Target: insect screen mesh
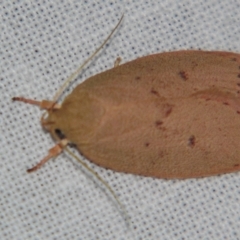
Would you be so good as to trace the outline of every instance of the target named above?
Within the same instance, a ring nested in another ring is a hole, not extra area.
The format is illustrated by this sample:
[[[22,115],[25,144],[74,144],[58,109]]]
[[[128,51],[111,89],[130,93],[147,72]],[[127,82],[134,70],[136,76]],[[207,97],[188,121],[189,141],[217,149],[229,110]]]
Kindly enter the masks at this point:
[[[37,99],[51,99],[64,80],[97,48],[117,23],[124,12],[124,19],[117,31],[105,47],[80,75],[66,92],[65,96],[78,84],[92,75],[111,68],[116,58],[120,56],[124,62],[152,53],[183,49],[219,50],[240,52],[240,5],[238,1],[230,0],[218,0],[206,1],[202,0],[182,1],[167,0],[109,1],[12,1],[2,0],[0,6],[1,25],[0,50],[1,59],[0,64],[0,144],[0,239],[147,239],[240,239],[240,210],[239,173],[199,179],[181,180],[169,180],[155,179],[114,172],[96,166],[86,161],[113,189],[126,209],[130,219],[129,229],[120,211],[105,187],[82,172],[74,160],[64,154],[46,164],[38,171],[30,174],[26,173],[26,169],[37,163],[54,144],[50,136],[43,131],[39,122],[41,111],[36,107],[11,101],[12,96],[21,96]]]

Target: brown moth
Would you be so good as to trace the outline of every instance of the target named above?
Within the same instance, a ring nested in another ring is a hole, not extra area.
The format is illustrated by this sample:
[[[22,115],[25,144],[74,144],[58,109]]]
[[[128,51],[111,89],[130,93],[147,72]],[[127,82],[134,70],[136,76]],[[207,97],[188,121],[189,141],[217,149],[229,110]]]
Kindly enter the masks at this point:
[[[64,101],[60,109],[49,111],[49,115],[44,124],[49,130],[52,135],[56,135],[56,131],[61,131],[71,143],[75,144],[80,153],[93,162],[103,167],[122,172],[161,178],[190,178],[208,176],[240,170],[240,54],[221,52],[179,51],[146,56],[96,75],[77,86],[73,91]]]
[[[189,51],[177,51],[146,56],[118,66],[89,78],[84,82],[78,85],[68,97],[63,101],[62,105],[58,105],[54,102],[41,102],[48,112],[48,117],[42,120],[43,126],[48,129],[52,136],[60,141],[39,164],[29,171],[35,170],[50,158],[57,155],[70,143],[74,144],[81,154],[91,161],[100,166],[116,171],[158,178],[194,178],[239,171],[240,165],[240,54],[225,52]],[[22,98],[13,98],[15,100],[30,101]]]

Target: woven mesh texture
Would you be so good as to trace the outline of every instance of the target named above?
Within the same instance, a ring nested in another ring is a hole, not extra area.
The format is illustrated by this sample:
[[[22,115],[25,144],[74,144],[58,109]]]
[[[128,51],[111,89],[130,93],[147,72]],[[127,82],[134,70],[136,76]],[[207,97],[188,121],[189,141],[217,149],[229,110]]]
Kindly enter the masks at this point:
[[[25,171],[45,156],[48,149],[55,144],[49,134],[45,133],[41,127],[39,120],[42,112],[36,107],[26,104],[11,102],[12,96],[22,96],[35,99],[51,99],[61,84],[102,42],[117,23],[124,11],[124,19],[118,30],[102,51],[85,69],[65,94],[69,94],[72,88],[89,77],[112,67],[115,59],[120,55],[123,63],[151,53],[184,49],[218,50],[240,52],[240,3],[236,0],[181,0],[160,0],[114,1],[103,0],[95,1],[56,1],[52,0],[36,1],[12,1],[2,0],[0,4],[1,27],[0,48],[0,165],[0,239],[12,240],[19,239],[94,239],[162,239],[218,239],[240,239],[240,173],[222,175],[208,178],[184,180],[171,180],[155,179],[115,172],[98,167],[86,161],[113,189],[126,209],[130,219],[130,227],[128,228],[122,214],[106,188],[83,172],[80,166],[71,158],[64,154],[45,164],[39,171],[29,174]]]

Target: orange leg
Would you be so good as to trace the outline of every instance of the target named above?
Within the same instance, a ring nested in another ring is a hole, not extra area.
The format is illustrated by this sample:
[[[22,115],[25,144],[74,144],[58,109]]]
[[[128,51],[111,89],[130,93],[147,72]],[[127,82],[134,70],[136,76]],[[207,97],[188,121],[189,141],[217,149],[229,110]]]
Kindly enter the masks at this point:
[[[114,62],[114,67],[116,67],[120,65],[120,63],[122,60],[119,56]]]
[[[31,104],[39,106],[41,109],[45,109],[48,110],[53,109],[57,109],[61,108],[61,105],[56,103],[52,101],[45,100],[39,101],[34,100],[21,97],[13,97],[12,100],[15,101],[20,101],[22,102]]]
[[[27,170],[28,173],[38,170],[39,168],[49,160],[54,157],[58,156],[63,150],[66,145],[68,144],[68,140],[66,139],[64,139],[61,141],[52,148],[49,151],[48,155],[39,162],[38,164],[31,168]]]

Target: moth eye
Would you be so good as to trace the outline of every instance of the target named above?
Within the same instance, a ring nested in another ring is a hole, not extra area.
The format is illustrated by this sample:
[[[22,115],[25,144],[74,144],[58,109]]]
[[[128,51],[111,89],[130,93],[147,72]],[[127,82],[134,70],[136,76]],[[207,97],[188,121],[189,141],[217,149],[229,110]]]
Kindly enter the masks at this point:
[[[77,148],[77,145],[74,143],[70,142],[69,144],[68,142],[68,146],[72,148]]]
[[[55,132],[56,134],[59,138],[61,140],[67,138],[65,136],[60,129],[55,129]]]

